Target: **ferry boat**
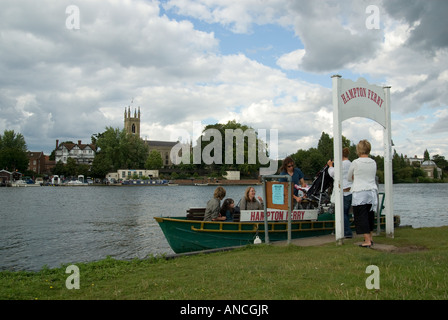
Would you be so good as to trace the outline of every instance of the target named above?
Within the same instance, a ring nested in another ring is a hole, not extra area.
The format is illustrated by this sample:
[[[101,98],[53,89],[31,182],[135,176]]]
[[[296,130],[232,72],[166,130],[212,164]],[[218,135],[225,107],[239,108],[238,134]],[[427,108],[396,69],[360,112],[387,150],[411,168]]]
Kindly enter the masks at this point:
[[[241,246],[253,244],[257,237],[263,242],[265,242],[264,210],[242,210],[240,216],[234,216],[234,222],[216,221],[203,221],[205,208],[190,208],[184,217],[155,217],[170,246],[175,253],[182,253],[214,249]],[[291,214],[291,239],[319,236],[335,233],[335,218],[334,213],[326,212],[319,213],[318,209],[311,210],[293,210]],[[287,212],[280,210],[267,210],[268,216],[268,234],[270,242],[288,240],[288,221]],[[385,216],[380,212],[380,228],[385,230]],[[397,228],[400,223],[400,217],[395,215],[394,224]],[[354,224],[352,219],[350,228],[354,229]],[[377,226],[377,220],[375,220],[375,230]]]

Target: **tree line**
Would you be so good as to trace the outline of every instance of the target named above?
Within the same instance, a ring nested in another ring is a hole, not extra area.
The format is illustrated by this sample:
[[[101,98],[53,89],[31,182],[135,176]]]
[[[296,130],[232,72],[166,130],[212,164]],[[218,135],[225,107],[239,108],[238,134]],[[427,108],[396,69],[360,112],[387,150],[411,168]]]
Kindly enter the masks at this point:
[[[57,163],[52,173],[68,176],[82,175],[103,178],[110,172],[115,172],[119,169],[146,169],[155,170],[163,168],[163,162],[160,153],[156,151],[149,152],[149,148],[143,140],[133,135],[127,134],[124,129],[107,127],[104,132],[92,135],[92,143],[96,145],[98,149],[92,166],[78,165],[74,159],[68,159],[67,164]],[[234,147],[233,162],[229,164],[207,164],[203,161],[199,164],[193,164],[193,153],[189,154],[192,161],[172,166],[171,171],[176,172],[176,177],[192,177],[199,171],[208,172],[210,176],[223,176],[226,171],[233,170],[240,171],[243,177],[257,178],[261,166],[258,157],[253,165],[248,163],[249,140],[246,136],[244,140],[244,163],[237,164],[235,149]],[[394,150],[392,161],[393,171],[393,182],[398,183],[405,182],[410,183],[418,181],[423,182],[443,181],[448,171],[448,162],[444,156],[438,155],[430,156],[427,149],[424,154],[424,160],[433,160],[442,171],[442,176],[434,175],[435,179],[428,179],[420,166],[416,163],[412,164],[404,157]],[[316,147],[306,149],[300,149],[290,155],[294,160],[296,164],[304,173],[307,179],[312,180],[317,173],[324,167],[329,159],[333,159],[333,138],[323,131]],[[28,166],[27,147],[23,135],[12,130],[5,130],[4,134],[0,136],[0,168],[10,171],[18,171],[25,172]],[[225,124],[215,124],[206,126],[204,132],[210,128],[220,131],[224,146],[225,129],[240,129],[244,132],[252,128],[234,121],[230,121]],[[384,156],[370,155],[377,162],[377,173],[380,183],[384,183]],[[356,145],[343,136],[342,145],[350,149],[349,159],[352,161],[357,158],[356,151]],[[195,146],[203,151],[211,142],[199,138]],[[277,165],[281,166],[281,160]],[[266,156],[270,155],[266,151]]]
[[[435,179],[429,179],[418,163],[410,163],[403,154],[399,155],[395,149],[392,157],[393,179],[394,183],[432,182],[443,181],[448,171],[448,162],[444,156],[434,155],[432,159],[438,167],[442,169],[442,176],[434,175]],[[307,150],[300,149],[296,152],[290,155],[294,160],[296,164],[304,173],[309,180],[324,167],[329,159],[333,159],[333,138],[323,131],[316,148],[310,148]],[[380,183],[384,183],[384,157],[371,154],[371,158],[375,160],[377,164],[377,174]],[[350,151],[349,161],[352,161],[358,157],[356,153],[356,145],[342,135],[342,144],[343,148],[348,147]],[[431,160],[427,149],[424,154],[424,161]]]

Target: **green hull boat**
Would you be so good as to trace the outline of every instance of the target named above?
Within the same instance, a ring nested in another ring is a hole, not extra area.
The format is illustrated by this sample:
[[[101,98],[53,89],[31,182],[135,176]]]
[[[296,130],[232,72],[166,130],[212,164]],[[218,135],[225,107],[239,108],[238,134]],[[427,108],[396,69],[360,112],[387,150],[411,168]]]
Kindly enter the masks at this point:
[[[257,236],[265,243],[265,235],[264,222],[214,222],[195,220],[190,220],[184,217],[155,217],[174,253],[182,253],[214,249],[248,245],[253,243]],[[334,214],[324,213],[319,215],[317,221],[295,221],[291,222],[291,239],[303,238],[326,235],[334,233],[335,227],[335,221]],[[288,221],[268,222],[269,241],[284,241],[288,239]],[[383,229],[385,226],[385,217],[382,215],[380,224]],[[395,225],[399,224],[399,219],[395,219]]]

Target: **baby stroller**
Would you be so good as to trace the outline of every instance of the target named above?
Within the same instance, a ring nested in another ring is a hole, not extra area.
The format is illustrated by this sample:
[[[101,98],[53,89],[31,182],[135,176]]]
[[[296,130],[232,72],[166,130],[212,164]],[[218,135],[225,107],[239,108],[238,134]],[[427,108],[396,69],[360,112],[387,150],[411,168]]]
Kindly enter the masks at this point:
[[[307,189],[298,189],[303,191],[305,196],[300,204],[299,203],[298,209],[313,209],[317,208],[321,209],[324,205],[329,207],[333,184],[334,179],[329,175],[328,170],[328,166],[326,166],[319,171],[315,177],[313,182],[311,186]]]

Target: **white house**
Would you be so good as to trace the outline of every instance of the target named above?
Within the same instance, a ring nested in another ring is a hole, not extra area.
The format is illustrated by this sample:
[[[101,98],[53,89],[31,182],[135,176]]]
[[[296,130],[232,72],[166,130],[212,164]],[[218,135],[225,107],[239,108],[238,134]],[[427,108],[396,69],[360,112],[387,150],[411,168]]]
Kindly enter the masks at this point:
[[[61,143],[59,146],[59,140],[56,140],[55,160],[57,164],[60,161],[65,164],[67,163],[67,159],[71,158],[75,159],[77,164],[83,164],[92,165],[96,152],[96,146],[93,144],[82,144],[80,139],[77,144],[73,143]]]

